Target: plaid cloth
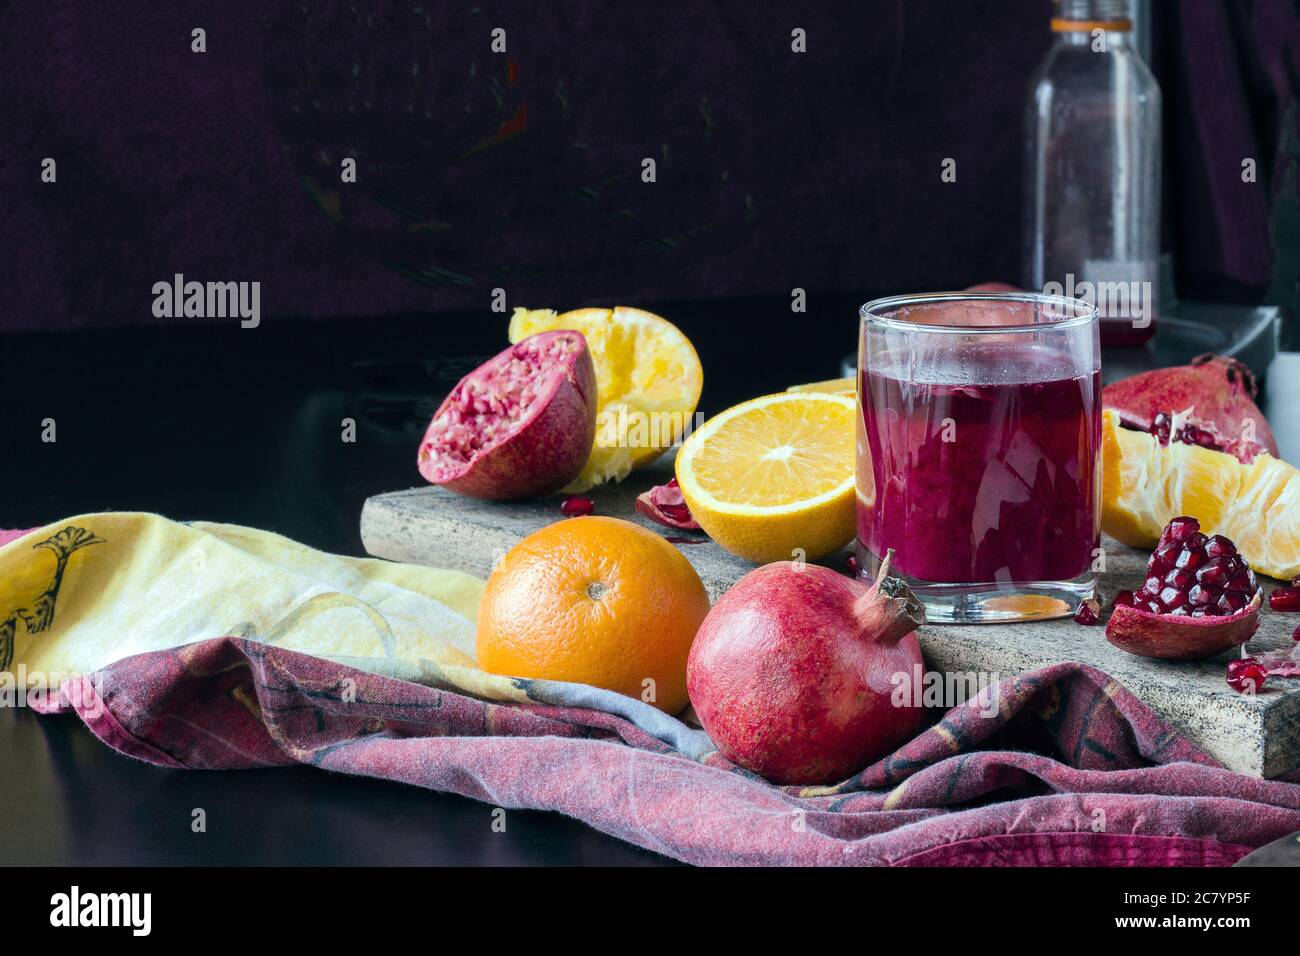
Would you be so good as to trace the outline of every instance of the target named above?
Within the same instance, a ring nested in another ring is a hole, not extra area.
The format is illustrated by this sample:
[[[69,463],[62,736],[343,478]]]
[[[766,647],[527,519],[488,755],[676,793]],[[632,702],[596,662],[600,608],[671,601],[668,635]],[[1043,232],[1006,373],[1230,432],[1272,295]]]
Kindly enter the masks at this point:
[[[1225,771],[1107,675],[1084,666],[1058,665],[1003,681],[947,715],[890,756],[834,787],[775,787],[726,761],[703,732],[638,700],[585,685],[504,677],[480,671],[473,658],[473,622],[481,581],[457,572],[329,555],[265,532],[230,525],[178,524],[156,515],[113,513],[80,516],[27,532],[0,534],[0,672],[9,693],[41,674],[60,689],[27,700],[38,711],[74,710],[111,748],[160,766],[218,770],[303,763],[453,792],[505,807],[556,810],[644,848],[697,864],[1225,864],[1300,827],[1300,784],[1258,780]]]
[[[666,717],[643,725],[601,710],[544,703],[498,703],[369,672],[246,638],[224,637],[126,658],[96,673],[65,681],[58,695],[37,705],[42,711],[76,710],[97,737],[123,754],[163,767],[225,770],[299,763],[461,794],[499,807],[556,810],[633,844],[694,864],[1091,865],[1227,865],[1259,846],[1300,828],[1300,784],[1255,779],[1225,771],[1105,674],[1081,665],[1058,665],[1003,681],[995,716],[976,702],[954,709],[908,744],[843,784],[825,788],[775,787],[732,765],[708,745],[706,736]],[[516,681],[529,698],[551,696],[556,684]],[[629,700],[631,716],[650,707]]]

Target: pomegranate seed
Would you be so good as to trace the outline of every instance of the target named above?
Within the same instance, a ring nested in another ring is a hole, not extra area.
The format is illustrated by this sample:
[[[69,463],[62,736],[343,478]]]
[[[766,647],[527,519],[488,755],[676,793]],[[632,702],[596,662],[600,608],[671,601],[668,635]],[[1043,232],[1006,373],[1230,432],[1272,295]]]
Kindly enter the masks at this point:
[[[1227,583],[1232,573],[1231,560],[1221,556],[1212,558],[1194,573],[1196,582],[1208,588],[1220,589]]]
[[[1203,428],[1189,424],[1184,426],[1175,437],[1176,441],[1187,444],[1195,444],[1213,450],[1221,450],[1222,447],[1215,433]]]
[[[847,559],[846,565],[850,576],[854,578],[858,578],[858,562],[855,555],[850,554]]]
[[[679,504],[661,503],[658,507],[662,513],[674,520],[682,522],[689,521],[692,517],[688,507],[684,504]]]
[[[1227,664],[1227,674],[1234,674],[1242,668],[1253,664],[1258,663],[1258,659],[1252,656],[1240,656],[1231,660]]]
[[[1208,557],[1212,559],[1217,558],[1221,556],[1232,557],[1237,554],[1237,550],[1231,540],[1222,535],[1216,534],[1209,539],[1206,545],[1206,552]]]
[[[1098,601],[1094,599],[1087,599],[1080,604],[1074,616],[1074,621],[1079,624],[1089,626],[1097,624],[1100,618],[1100,605]]]
[[[1297,575],[1292,579],[1291,584],[1292,587],[1300,587],[1300,575]]]
[[[588,497],[574,494],[566,496],[560,507],[561,513],[567,517],[584,516],[593,514],[595,510],[594,501]]]
[[[1293,612],[1300,611],[1300,587],[1281,587],[1273,590],[1269,596],[1269,605],[1272,610],[1283,612]]]
[[[1172,610],[1183,603],[1185,598],[1184,594],[1176,588],[1166,587],[1159,593],[1159,601],[1165,610]]]
[[[1162,536],[1163,543],[1181,545],[1192,535],[1199,532],[1200,526],[1198,519],[1187,516],[1180,516],[1172,519],[1167,525]]]
[[[1295,629],[1292,634],[1293,641],[1300,642],[1300,624]]]
[[[1203,547],[1190,548],[1186,547],[1179,555],[1175,562],[1175,567],[1195,570],[1205,563],[1206,559],[1206,554]]]
[[[1130,590],[1125,589],[1118,592],[1115,597],[1114,602],[1115,606],[1132,606],[1134,603],[1134,593]]]
[[[1150,433],[1157,437],[1158,441],[1162,444],[1168,444],[1170,435],[1171,421],[1170,417],[1164,412],[1158,412],[1153,419]]]
[[[1224,590],[1229,592],[1244,593],[1253,593],[1254,589],[1252,580],[1249,574],[1238,574],[1227,584]]]
[[[1167,574],[1164,580],[1165,584],[1176,588],[1182,591],[1186,591],[1195,582],[1199,579],[1197,574],[1189,570],[1183,569],[1174,569]]]
[[[1175,561],[1181,550],[1181,545],[1169,543],[1158,547],[1154,553],[1149,566],[1154,571],[1162,571],[1173,567]]]
[[[1198,607],[1210,604],[1215,598],[1208,589],[1198,583],[1187,592],[1187,601],[1192,605]]]
[[[1256,658],[1248,657],[1233,660],[1228,664],[1226,678],[1227,684],[1239,693],[1254,694],[1262,687],[1267,677],[1267,670]]]

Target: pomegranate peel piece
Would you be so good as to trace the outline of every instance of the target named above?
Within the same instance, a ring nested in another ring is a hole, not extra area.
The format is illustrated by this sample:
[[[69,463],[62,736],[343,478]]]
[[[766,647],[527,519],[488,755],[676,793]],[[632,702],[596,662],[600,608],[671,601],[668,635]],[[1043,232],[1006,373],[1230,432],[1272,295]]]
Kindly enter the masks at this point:
[[[1254,655],[1265,667],[1269,676],[1288,677],[1300,677],[1300,642],[1293,647],[1287,650],[1270,651]]]
[[[638,496],[635,505],[637,511],[651,520],[668,527],[686,530],[701,530],[699,523],[693,518],[675,477],[665,484],[652,487]]]
[[[1259,610],[1262,602],[1260,593],[1256,592],[1251,602],[1241,610],[1229,615],[1196,617],[1153,612],[1139,607],[1116,604],[1106,628],[1106,638],[1113,645],[1137,656],[1180,661],[1209,659],[1247,642],[1258,628]]]
[[[1258,387],[1250,369],[1238,360],[1206,353],[1193,359],[1188,365],[1152,370],[1114,382],[1102,390],[1103,407],[1116,410],[1124,427],[1155,434],[1165,444],[1171,439],[1223,451],[1248,464],[1261,451],[1278,457],[1278,447],[1267,421],[1255,401]]]

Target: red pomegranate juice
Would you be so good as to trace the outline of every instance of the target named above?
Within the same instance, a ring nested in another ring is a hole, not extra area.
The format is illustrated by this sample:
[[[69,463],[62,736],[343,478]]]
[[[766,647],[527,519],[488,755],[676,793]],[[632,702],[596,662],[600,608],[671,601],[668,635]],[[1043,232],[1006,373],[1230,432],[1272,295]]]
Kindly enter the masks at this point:
[[[895,568],[915,580],[956,584],[999,583],[1072,580],[1089,571],[1099,539],[1098,487],[1100,419],[1093,411],[1100,386],[1100,373],[1061,378],[1060,364],[1023,348],[1012,350],[991,345],[964,358],[958,375],[902,375],[888,367],[863,371],[859,385],[862,413],[858,458],[858,536],[860,545],[878,557],[893,547]]]

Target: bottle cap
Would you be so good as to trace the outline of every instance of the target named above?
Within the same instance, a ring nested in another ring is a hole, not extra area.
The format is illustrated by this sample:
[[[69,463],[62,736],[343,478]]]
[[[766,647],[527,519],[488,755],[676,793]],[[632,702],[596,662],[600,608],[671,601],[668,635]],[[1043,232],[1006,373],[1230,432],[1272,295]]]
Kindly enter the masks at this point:
[[[1054,0],[1055,14],[1051,22],[1052,32],[1091,32],[1098,29],[1113,32],[1129,32],[1132,28],[1128,0]]]

